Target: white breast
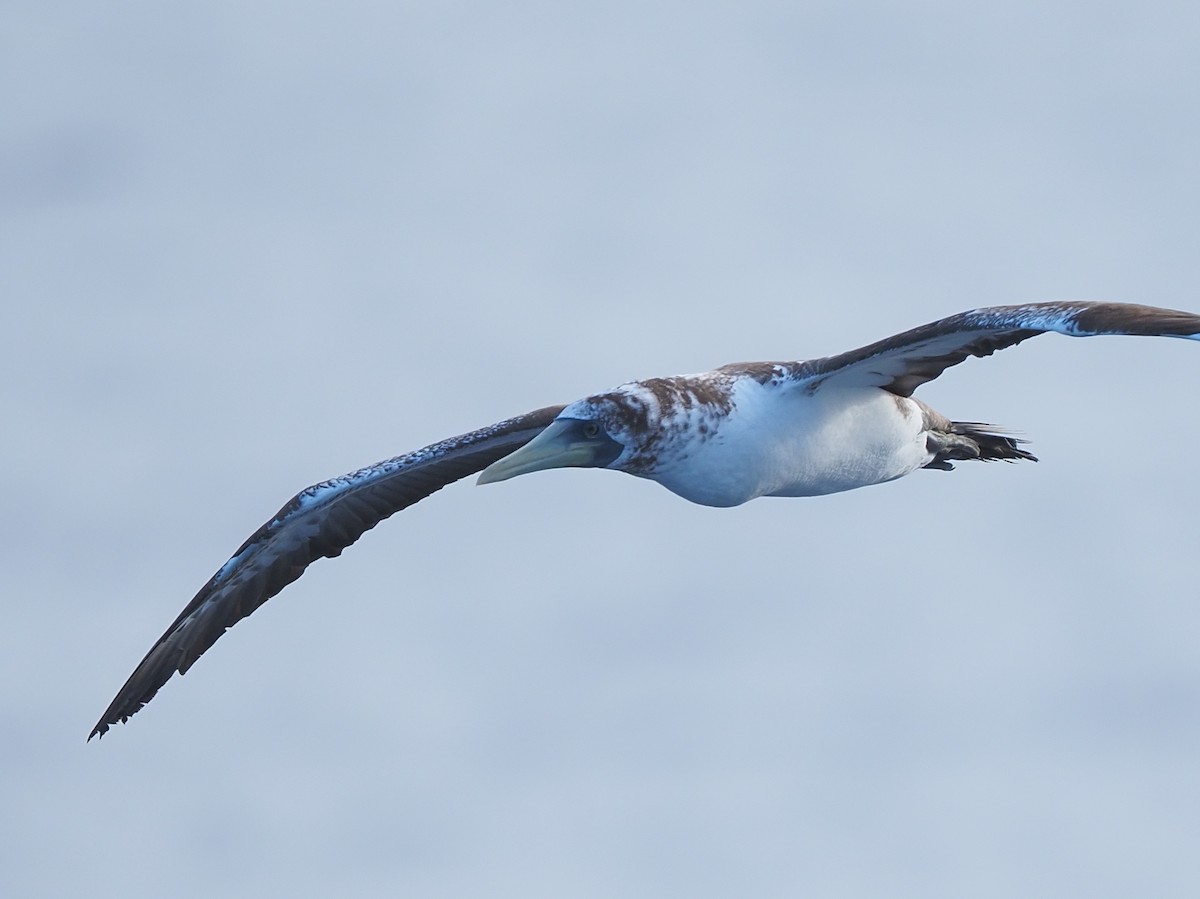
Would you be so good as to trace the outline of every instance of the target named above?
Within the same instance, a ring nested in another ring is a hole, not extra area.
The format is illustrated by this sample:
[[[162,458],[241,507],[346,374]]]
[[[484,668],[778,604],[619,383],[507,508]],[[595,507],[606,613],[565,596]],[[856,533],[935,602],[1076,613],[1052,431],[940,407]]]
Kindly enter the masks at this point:
[[[925,445],[923,415],[917,403],[876,388],[819,388],[811,394],[799,388],[775,388],[746,378],[735,386],[733,410],[710,435],[680,441],[649,476],[682,497],[707,506],[734,506],[760,496],[813,496],[853,489],[898,478],[926,464],[932,458]]]

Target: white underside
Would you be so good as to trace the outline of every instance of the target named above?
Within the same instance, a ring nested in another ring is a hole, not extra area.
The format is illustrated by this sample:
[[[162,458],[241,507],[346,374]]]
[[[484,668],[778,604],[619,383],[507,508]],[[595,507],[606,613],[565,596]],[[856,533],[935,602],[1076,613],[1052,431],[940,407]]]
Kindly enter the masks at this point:
[[[735,389],[735,410],[708,441],[693,443],[651,476],[673,492],[696,503],[715,506],[734,506],[760,496],[812,496],[844,491],[893,480],[925,465],[932,457],[927,448],[922,411],[915,402],[873,387],[821,388],[810,394],[801,389],[776,389],[744,381]]]

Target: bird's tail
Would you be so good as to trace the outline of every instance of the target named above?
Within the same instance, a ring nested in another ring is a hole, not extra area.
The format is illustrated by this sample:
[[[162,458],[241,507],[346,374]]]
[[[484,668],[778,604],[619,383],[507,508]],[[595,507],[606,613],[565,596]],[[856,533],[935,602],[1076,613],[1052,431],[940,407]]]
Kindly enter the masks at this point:
[[[952,461],[971,460],[990,461],[1001,460],[1010,462],[1020,460],[1038,461],[1036,456],[1020,447],[1028,441],[1013,436],[998,426],[977,422],[944,421],[940,427],[931,428],[927,433],[927,448],[933,455],[933,459],[923,467],[944,470],[953,470]]]

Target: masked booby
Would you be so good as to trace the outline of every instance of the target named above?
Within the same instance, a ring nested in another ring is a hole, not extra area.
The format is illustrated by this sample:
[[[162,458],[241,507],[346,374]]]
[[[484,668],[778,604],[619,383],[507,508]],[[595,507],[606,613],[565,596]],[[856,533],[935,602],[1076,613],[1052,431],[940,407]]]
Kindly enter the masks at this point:
[[[144,657],[88,736],[89,740],[139,711],[177,670],[182,675],[228,629],[300,576],[319,557],[335,557],[382,520],[466,476],[482,471],[478,483],[489,483],[540,470],[563,467],[604,467],[653,480],[693,503],[731,507],[761,496],[813,496],[895,480],[920,468],[951,470],[957,460],[1036,460],[1017,439],[988,424],[950,420],[912,396],[915,389],[970,356],[985,356],[1047,331],[1078,337],[1112,334],[1200,339],[1200,316],[1185,312],[1118,303],[1055,302],[979,309],[948,317],[842,354],[808,361],[731,364],[702,374],[635,381],[564,406],[548,406],[305,488],[262,525],[206,583]]]

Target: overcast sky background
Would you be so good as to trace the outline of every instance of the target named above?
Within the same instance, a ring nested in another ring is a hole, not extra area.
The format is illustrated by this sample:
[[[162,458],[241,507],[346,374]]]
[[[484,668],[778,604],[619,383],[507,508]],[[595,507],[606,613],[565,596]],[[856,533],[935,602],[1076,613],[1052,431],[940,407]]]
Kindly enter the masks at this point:
[[[482,489],[460,483],[370,532],[338,561],[321,561],[99,744],[83,738],[153,640],[247,535],[304,485],[499,419],[641,377],[703,370],[730,361],[826,356],[969,307],[1062,298],[1105,298],[1200,310],[1200,20],[1192,3],[191,3],[4,3],[0,8],[0,294],[3,312],[0,556],[0,890],[4,895],[561,897],[1188,896],[1200,888],[1200,603],[1196,596],[1200,350],[1185,341],[1046,337],[955,369],[921,392],[940,412],[1024,430],[1041,464],[963,466],[845,495],[713,510],[687,504],[653,484],[604,472],[549,472]]]

